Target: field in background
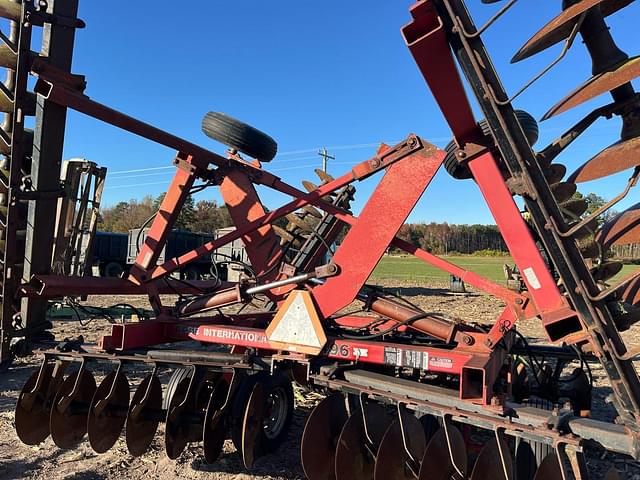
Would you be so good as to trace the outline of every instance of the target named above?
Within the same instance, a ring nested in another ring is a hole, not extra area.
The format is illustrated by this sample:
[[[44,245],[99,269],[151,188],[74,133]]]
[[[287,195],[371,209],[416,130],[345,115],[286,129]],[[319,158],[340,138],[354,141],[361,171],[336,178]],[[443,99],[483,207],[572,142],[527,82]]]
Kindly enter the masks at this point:
[[[392,279],[401,280],[417,280],[426,279],[438,281],[449,281],[449,274],[434,267],[414,257],[408,256],[384,256],[372,274],[372,280]],[[442,258],[467,270],[473,271],[494,281],[504,284],[505,280],[502,267],[505,263],[513,265],[513,259],[509,256],[484,257],[478,256],[442,256]],[[614,277],[614,281],[629,273],[640,266],[636,265],[625,265],[621,273]]]

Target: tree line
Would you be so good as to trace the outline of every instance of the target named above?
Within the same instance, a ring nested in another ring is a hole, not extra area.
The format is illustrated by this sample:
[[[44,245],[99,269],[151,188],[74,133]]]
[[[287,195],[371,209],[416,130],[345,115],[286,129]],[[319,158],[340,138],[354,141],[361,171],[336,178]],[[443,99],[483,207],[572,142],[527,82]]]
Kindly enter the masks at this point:
[[[165,195],[163,193],[156,197],[146,196],[141,200],[132,199],[128,201],[122,201],[110,207],[102,208],[98,221],[98,231],[127,233],[130,229],[139,228],[146,223],[150,225],[152,216],[156,213]],[[186,231],[211,233],[220,228],[231,226],[233,222],[225,205],[219,205],[213,200],[200,200],[196,202],[192,197],[188,196],[178,218],[175,227]]]

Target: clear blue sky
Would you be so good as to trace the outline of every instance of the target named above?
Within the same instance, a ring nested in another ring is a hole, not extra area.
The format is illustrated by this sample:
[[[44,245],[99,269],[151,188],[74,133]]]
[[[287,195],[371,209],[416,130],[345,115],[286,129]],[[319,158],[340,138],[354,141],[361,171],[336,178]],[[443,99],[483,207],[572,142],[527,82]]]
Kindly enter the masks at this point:
[[[328,170],[336,176],[375,153],[375,143],[399,141],[412,131],[441,147],[451,134],[400,36],[400,27],[408,21],[410,1],[364,0],[309,2],[281,0],[275,2],[222,0],[178,3],[169,0],[100,2],[81,0],[80,15],[88,26],[77,34],[74,72],[87,76],[88,96],[223,154],[225,148],[204,136],[200,129],[201,117],[209,110],[226,112],[269,133],[278,141],[280,155],[266,167],[297,186],[303,178],[314,180],[313,168],[321,165],[317,150],[324,145],[337,157]],[[85,157],[106,166],[113,172],[169,166],[174,152],[74,112],[69,115],[65,157]],[[508,63],[511,56],[534,32],[559,12],[561,0],[522,1],[483,37],[508,90],[512,92],[558,54],[560,46],[513,66]],[[451,223],[494,223],[472,181],[454,181],[442,170],[412,215],[410,221],[447,221]],[[564,61],[515,102],[539,119],[548,108],[590,75],[590,65],[585,49],[578,40]],[[171,177],[171,169],[109,174],[104,199],[105,205],[164,191]],[[560,159],[572,170],[602,148],[617,140],[620,120],[600,121]],[[639,7],[637,3],[608,19],[617,42],[630,54],[638,54],[636,37]],[[593,108],[610,101],[604,96],[542,124],[538,148],[543,146]],[[628,172],[606,180],[583,185],[579,190],[611,197],[624,185]],[[498,6],[468,0],[478,23],[491,16]],[[356,213],[375,185],[375,177],[358,185]],[[272,208],[285,198],[262,190],[263,201]],[[213,188],[197,197],[220,199]]]

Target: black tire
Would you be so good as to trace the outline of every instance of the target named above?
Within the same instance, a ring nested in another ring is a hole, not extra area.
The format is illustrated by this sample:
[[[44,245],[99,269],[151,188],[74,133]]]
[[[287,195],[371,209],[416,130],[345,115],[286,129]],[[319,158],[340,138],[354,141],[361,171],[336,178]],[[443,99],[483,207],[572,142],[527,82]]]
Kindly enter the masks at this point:
[[[260,372],[246,377],[240,386],[233,403],[231,414],[231,437],[235,447],[240,453],[242,446],[242,429],[245,410],[254,386],[258,382],[262,382],[266,396],[269,402],[273,394],[277,394],[280,400],[284,402],[283,408],[279,409],[280,417],[277,422],[277,427],[270,432],[266,422],[258,441],[257,451],[263,454],[274,451],[286,440],[293,417],[294,403],[293,387],[290,378],[282,372],[277,372],[272,375]]]
[[[104,270],[104,277],[117,278],[121,278],[124,272],[124,269],[122,265],[116,262],[110,262],[105,265]]]
[[[467,166],[459,163],[456,156],[457,148],[456,142],[452,141],[445,147],[446,155],[444,161],[445,168],[450,175],[457,179],[467,179],[472,178],[471,173]],[[516,109],[515,113],[530,144],[532,146],[537,142],[539,133],[538,125],[536,121],[531,115],[524,111]],[[492,133],[486,120],[481,120],[478,124],[481,128],[484,135],[488,136]]]
[[[277,144],[273,138],[257,129],[251,126],[220,112],[208,112],[203,119],[202,124],[202,130],[207,136],[228,146],[263,162],[268,162],[274,158],[277,152]]]
[[[194,266],[190,266],[190,267],[185,268],[185,270],[181,272],[181,279],[184,280],[199,280],[201,279],[201,275],[199,270],[198,267]]]

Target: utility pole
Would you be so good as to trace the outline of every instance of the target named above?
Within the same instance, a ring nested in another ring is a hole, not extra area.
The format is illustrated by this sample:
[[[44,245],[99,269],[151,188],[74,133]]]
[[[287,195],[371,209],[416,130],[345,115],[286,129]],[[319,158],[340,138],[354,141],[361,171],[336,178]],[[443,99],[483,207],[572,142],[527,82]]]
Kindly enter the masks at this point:
[[[333,156],[329,155],[327,150],[326,147],[322,147],[324,148],[318,152],[318,155],[322,156],[323,160],[323,164],[322,169],[326,174],[327,171],[327,166],[328,160],[335,160],[335,156]]]

